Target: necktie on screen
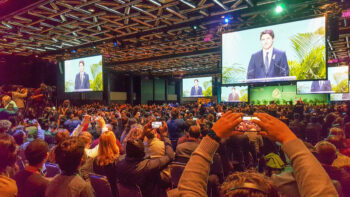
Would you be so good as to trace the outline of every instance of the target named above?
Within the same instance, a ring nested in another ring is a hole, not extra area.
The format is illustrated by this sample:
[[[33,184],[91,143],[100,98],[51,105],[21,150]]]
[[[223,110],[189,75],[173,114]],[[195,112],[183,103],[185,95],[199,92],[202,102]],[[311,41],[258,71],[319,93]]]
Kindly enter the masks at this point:
[[[85,76],[81,75],[81,87],[83,85],[83,81],[84,77]]]
[[[266,72],[268,72],[269,64],[269,59],[268,58],[269,52],[267,52],[265,58],[265,64]]]

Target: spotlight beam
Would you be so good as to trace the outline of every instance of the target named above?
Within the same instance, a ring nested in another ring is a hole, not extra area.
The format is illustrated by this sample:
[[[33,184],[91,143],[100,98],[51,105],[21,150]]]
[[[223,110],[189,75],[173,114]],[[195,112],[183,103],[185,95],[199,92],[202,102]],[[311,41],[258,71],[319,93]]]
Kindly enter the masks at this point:
[[[181,2],[187,5],[192,8],[196,8],[197,7],[193,4],[185,0],[180,0]]]
[[[212,1],[221,7],[225,10],[229,10],[228,9],[223,3],[218,0],[214,0]]]

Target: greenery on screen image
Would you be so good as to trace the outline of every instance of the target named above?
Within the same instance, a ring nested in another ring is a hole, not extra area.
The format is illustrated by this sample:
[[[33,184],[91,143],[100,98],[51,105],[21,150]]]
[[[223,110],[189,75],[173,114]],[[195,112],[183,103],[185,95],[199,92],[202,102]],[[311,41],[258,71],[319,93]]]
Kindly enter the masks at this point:
[[[322,27],[314,32],[304,33],[300,33],[293,36],[290,39],[293,49],[298,58],[295,60],[288,60],[290,71],[289,76],[296,76],[297,80],[324,79],[326,78],[326,61],[325,38],[325,28]],[[233,83],[239,81],[240,81],[241,76],[246,74],[247,68],[248,67],[236,62],[233,67],[223,67],[222,78],[222,83],[225,84]]]
[[[97,64],[92,64],[90,67],[90,69],[92,74],[92,78],[89,78],[90,86],[90,88],[94,91],[102,91],[103,89],[103,84],[102,69],[102,61],[101,61]],[[70,81],[66,81],[65,84],[65,92],[70,92],[74,91],[74,82]],[[90,75],[89,77],[91,77]]]

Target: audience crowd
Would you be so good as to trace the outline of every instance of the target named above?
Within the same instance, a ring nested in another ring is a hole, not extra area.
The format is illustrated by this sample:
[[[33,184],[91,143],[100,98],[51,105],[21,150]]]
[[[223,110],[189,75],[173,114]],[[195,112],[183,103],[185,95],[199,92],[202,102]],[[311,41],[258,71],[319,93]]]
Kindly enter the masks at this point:
[[[113,197],[134,196],[152,197],[179,196],[242,196],[265,197],[284,196],[288,197],[333,196],[350,196],[350,104],[307,105],[300,102],[294,105],[234,105],[194,103],[185,104],[143,105],[114,104],[107,106],[97,103],[73,106],[68,99],[56,107],[53,101],[54,97],[49,86],[42,84],[38,90],[32,90],[21,87],[0,87],[1,104],[0,109],[0,197],[72,197],[109,196]]]

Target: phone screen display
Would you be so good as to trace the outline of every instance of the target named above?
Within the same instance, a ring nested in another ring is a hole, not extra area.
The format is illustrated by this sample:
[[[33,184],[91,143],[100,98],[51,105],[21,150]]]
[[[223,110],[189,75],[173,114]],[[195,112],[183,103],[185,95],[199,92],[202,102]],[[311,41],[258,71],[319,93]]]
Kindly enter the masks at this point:
[[[162,122],[158,121],[154,122],[152,122],[152,127],[153,129],[157,129],[161,127],[162,126]]]
[[[241,118],[243,119],[243,121],[237,125],[235,129],[236,131],[245,132],[257,132],[261,131],[261,130],[260,126],[253,122],[252,120],[258,120],[260,119],[254,116],[245,116]]]

